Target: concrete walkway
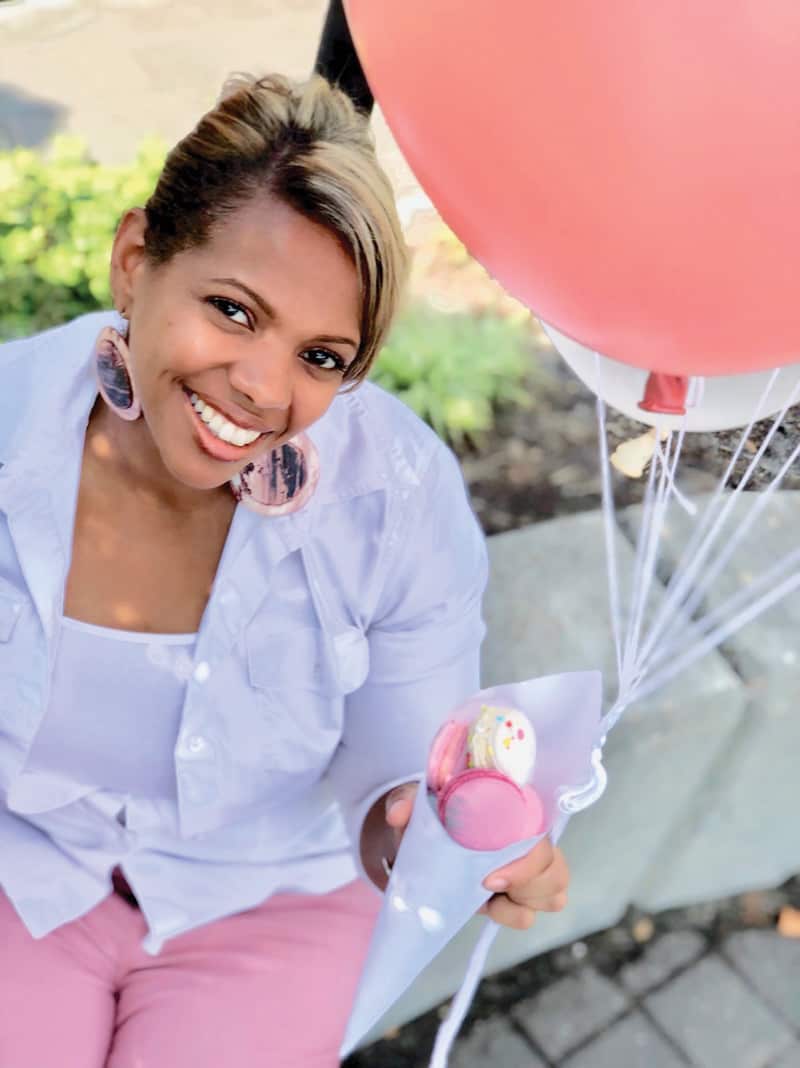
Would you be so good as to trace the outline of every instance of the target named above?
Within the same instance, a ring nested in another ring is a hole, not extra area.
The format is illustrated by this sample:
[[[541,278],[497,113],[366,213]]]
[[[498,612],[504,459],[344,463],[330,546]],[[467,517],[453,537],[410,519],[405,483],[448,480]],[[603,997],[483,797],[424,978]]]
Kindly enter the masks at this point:
[[[199,0],[18,0],[0,5],[0,148],[16,144],[43,145],[59,129],[86,137],[95,157],[104,162],[129,163],[142,136],[160,134],[170,145],[182,137],[213,104],[224,81],[231,72],[246,71],[255,74],[276,72],[299,78],[311,74],[328,0],[237,0],[229,5]],[[418,187],[378,111],[373,124],[380,157],[400,198],[413,196]]]
[[[667,933],[651,945],[640,961],[623,969],[615,982],[605,978],[589,965],[560,980],[537,995],[514,1005],[507,1014],[476,1024],[469,1036],[459,1041],[450,1068],[483,1068],[490,1063],[501,1068],[724,1068],[800,1068],[800,940],[785,939],[773,931],[751,930],[729,935],[719,951],[710,951],[699,933],[688,931]]]

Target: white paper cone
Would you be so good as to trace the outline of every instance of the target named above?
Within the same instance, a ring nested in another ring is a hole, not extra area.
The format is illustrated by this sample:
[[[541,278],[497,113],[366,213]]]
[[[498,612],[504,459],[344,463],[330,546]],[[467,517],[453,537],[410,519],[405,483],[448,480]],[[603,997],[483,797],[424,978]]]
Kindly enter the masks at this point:
[[[397,856],[362,973],[341,1051],[344,1058],[491,895],[481,883],[493,871],[529,852],[539,837],[494,851],[473,851],[460,846],[445,831],[422,779],[412,814]],[[592,776],[591,753],[596,746],[601,710],[601,676],[597,671],[556,675],[481,691],[450,715],[460,716],[466,709],[486,703],[511,706],[523,710],[534,725],[537,741],[537,764],[532,781],[543,802],[549,828],[558,815],[557,800],[563,788],[580,786]]]

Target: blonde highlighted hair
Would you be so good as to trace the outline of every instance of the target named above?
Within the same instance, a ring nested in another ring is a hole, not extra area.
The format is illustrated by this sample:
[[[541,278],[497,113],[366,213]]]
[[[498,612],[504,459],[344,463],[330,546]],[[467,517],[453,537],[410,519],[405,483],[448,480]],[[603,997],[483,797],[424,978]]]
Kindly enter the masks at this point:
[[[249,199],[262,194],[272,195],[336,234],[356,265],[362,292],[361,346],[345,377],[353,383],[364,378],[387,333],[396,310],[407,271],[407,253],[390,183],[378,162],[367,119],[342,92],[317,75],[299,84],[277,75],[258,78],[237,74],[226,83],[218,104],[201,119],[196,128],[171,150],[154,191],[147,203],[145,247],[149,260],[156,265],[168,262],[175,254],[203,245],[230,214]]]

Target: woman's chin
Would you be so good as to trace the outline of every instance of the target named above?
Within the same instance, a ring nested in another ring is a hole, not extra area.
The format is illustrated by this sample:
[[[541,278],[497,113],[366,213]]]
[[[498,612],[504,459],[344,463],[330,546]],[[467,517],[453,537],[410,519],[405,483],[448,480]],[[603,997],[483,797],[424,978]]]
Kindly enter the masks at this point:
[[[213,492],[226,486],[245,464],[238,465],[221,463],[210,458],[204,462],[203,458],[192,457],[190,461],[186,456],[174,458],[173,462],[166,461],[167,468],[175,481],[187,488],[201,492]]]

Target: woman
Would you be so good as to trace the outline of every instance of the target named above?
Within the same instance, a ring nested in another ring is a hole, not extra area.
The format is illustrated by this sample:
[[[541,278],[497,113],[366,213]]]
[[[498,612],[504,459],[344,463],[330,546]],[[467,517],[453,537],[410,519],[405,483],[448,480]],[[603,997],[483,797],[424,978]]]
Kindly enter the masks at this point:
[[[276,78],[233,81],[220,102],[171,153],[148,206],[125,213],[112,246],[111,277],[116,314],[96,314],[0,349],[0,941],[0,1063],[16,1068],[333,1066],[386,876],[412,807],[414,785],[436,726],[452,706],[477,688],[485,550],[452,455],[405,407],[363,380],[393,318],[406,266],[389,185],[376,163],[365,120],[320,78],[300,87]],[[502,924],[526,928],[537,909],[562,907],[566,878],[562,855],[545,844],[503,872],[487,911]]]

